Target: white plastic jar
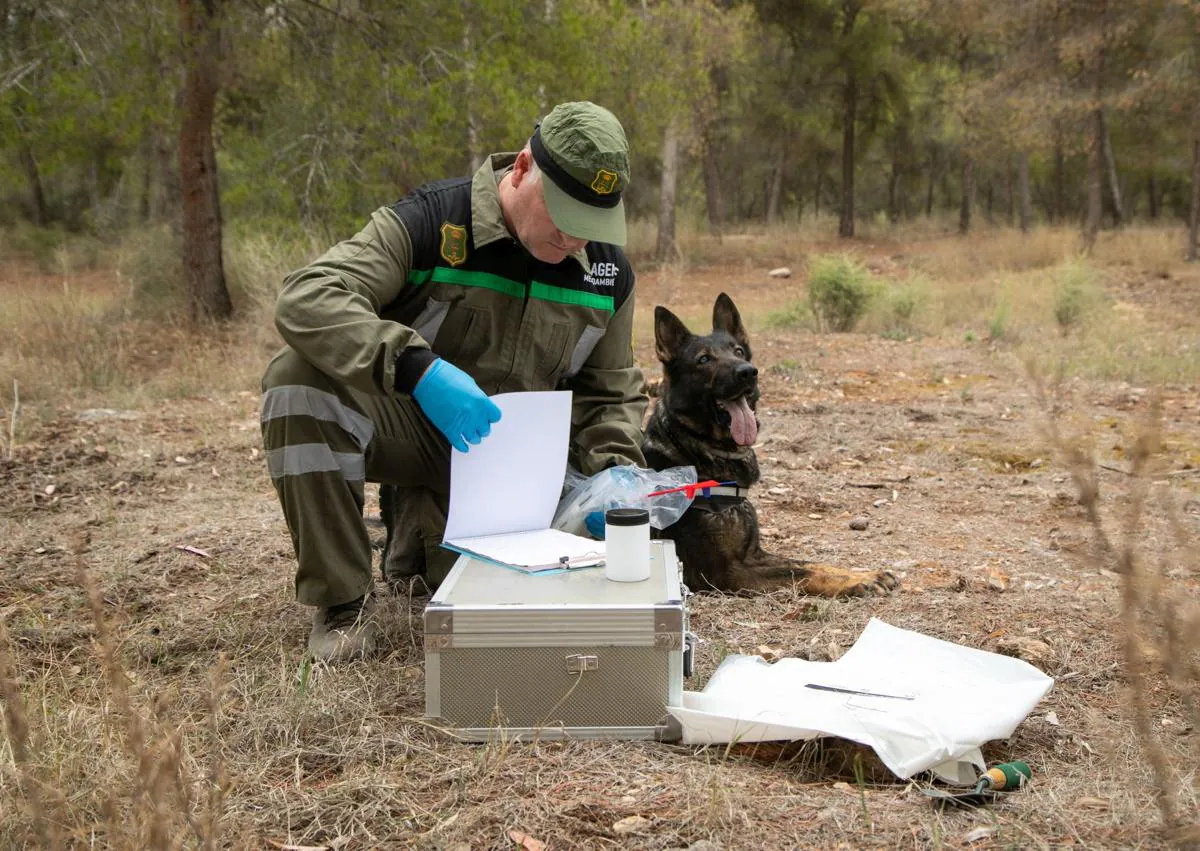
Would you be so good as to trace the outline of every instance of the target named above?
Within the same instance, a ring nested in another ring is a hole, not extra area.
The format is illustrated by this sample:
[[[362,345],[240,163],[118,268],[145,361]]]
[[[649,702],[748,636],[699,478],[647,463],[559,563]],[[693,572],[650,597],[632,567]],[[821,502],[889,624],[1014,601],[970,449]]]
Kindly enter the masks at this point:
[[[647,510],[634,508],[614,508],[605,512],[605,539],[606,551],[605,574],[607,579],[622,582],[644,581],[650,577],[650,535],[649,514]]]

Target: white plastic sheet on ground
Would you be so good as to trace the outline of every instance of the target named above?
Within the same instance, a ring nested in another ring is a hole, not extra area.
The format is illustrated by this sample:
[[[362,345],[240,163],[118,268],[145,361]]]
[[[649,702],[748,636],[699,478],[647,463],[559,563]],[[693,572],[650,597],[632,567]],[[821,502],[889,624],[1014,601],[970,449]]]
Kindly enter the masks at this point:
[[[820,663],[785,657],[772,665],[758,656],[727,656],[702,692],[684,692],[681,706],[667,708],[682,726],[683,743],[697,744],[807,739],[833,735],[872,747],[887,767],[902,779],[930,769],[949,782],[972,782],[971,764],[983,768],[979,746],[990,740],[1007,738],[1054,684],[1052,679],[1025,661],[950,643],[889,625],[873,618],[852,648],[834,663]]]

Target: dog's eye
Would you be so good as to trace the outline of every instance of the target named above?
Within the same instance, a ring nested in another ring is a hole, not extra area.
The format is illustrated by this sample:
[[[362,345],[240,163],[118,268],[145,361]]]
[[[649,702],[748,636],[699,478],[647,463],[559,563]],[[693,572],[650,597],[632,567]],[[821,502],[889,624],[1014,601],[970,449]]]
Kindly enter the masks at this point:
[[[712,360],[711,356],[708,354],[700,354],[697,359],[697,364],[706,364]]]
[[[743,347],[739,346],[734,348],[734,354],[739,357],[745,357],[745,351]]]

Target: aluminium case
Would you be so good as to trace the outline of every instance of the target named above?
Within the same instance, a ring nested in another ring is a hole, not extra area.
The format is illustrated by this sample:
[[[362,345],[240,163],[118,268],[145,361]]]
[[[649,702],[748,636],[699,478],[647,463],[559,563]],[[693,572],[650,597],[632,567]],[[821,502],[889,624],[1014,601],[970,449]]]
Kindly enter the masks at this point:
[[[532,575],[462,555],[424,610],[426,716],[442,721],[463,740],[484,741],[500,738],[544,738],[677,739],[678,727],[665,708],[681,702],[688,636],[687,595],[673,541],[652,541],[650,579],[629,583],[606,580],[603,567],[582,568],[546,575]]]

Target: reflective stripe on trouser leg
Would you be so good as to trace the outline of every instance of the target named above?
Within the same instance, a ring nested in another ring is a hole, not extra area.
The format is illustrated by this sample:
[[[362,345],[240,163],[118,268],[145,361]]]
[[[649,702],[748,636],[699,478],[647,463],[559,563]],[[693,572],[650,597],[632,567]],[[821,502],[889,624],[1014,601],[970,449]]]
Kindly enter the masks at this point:
[[[262,430],[268,468],[285,516],[297,556],[296,597],[301,603],[326,607],[348,602],[365,594],[373,585],[370,541],[363,519],[366,462],[364,454],[375,432],[371,419],[355,407],[351,396],[289,349],[282,352],[271,362],[263,381]]]

